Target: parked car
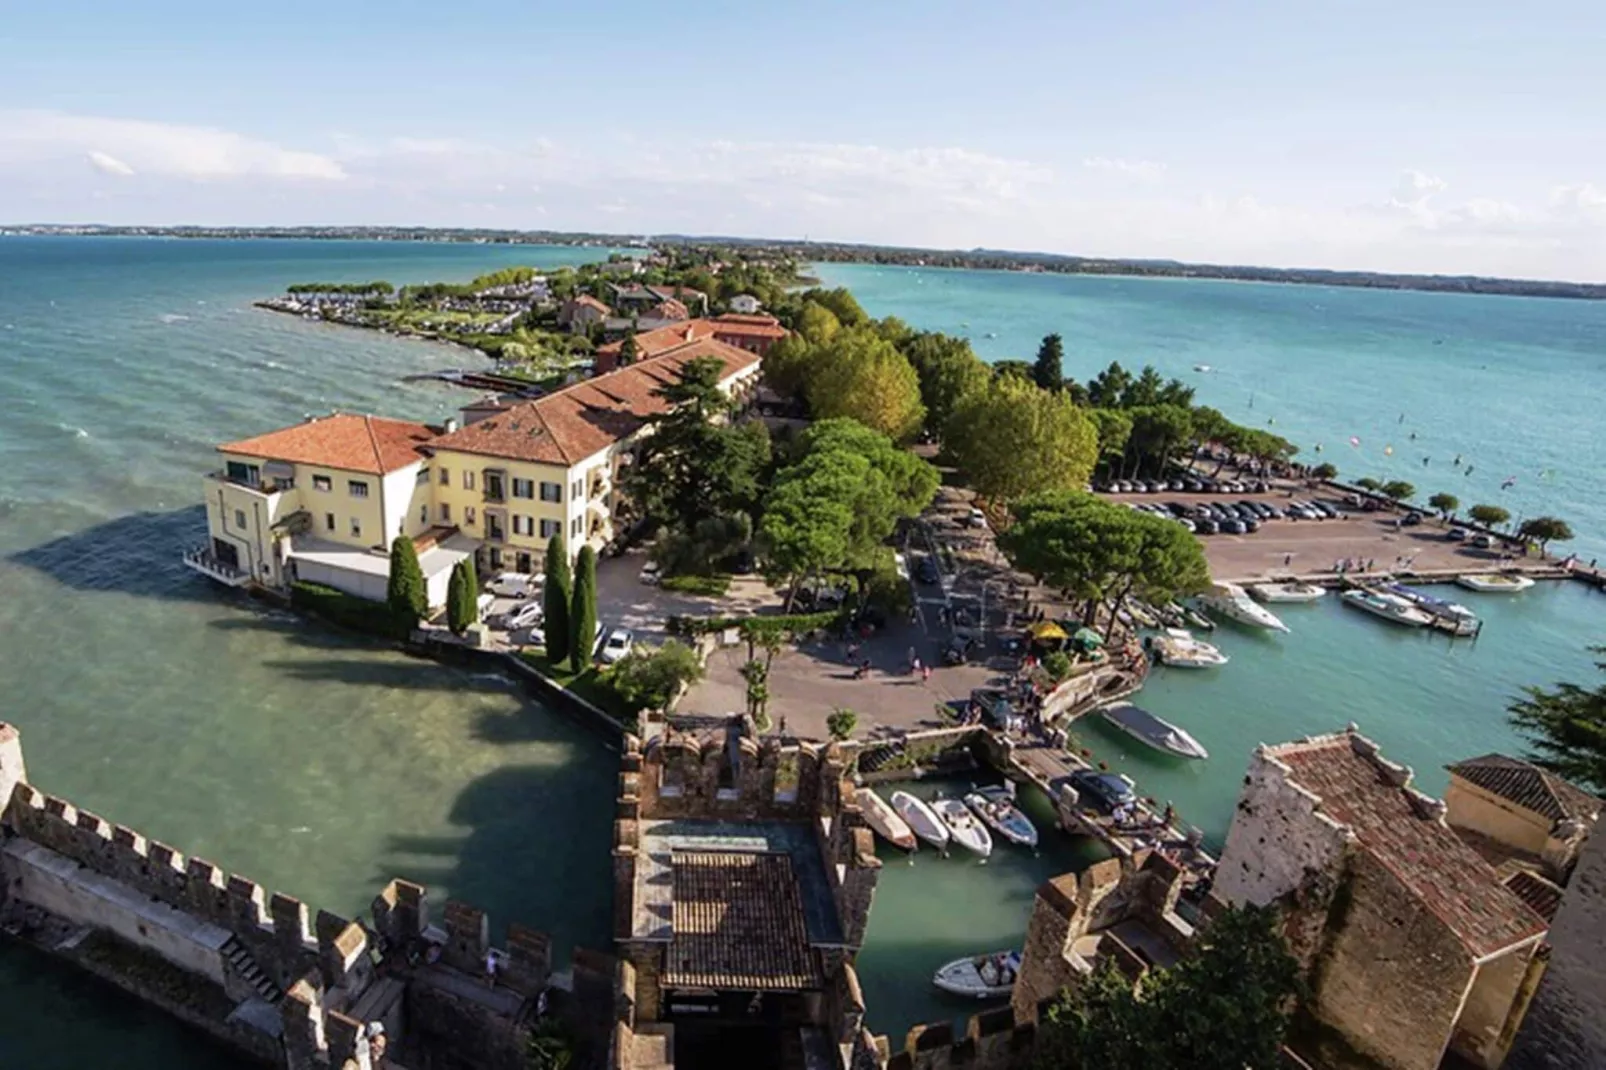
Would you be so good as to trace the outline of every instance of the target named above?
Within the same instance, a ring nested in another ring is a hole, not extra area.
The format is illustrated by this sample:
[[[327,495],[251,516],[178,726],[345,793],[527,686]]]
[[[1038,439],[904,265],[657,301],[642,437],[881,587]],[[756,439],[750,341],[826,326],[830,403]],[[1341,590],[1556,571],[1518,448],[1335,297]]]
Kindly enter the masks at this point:
[[[1235,518],[1231,518],[1221,523],[1220,527],[1221,533],[1232,534],[1245,534],[1247,530],[1243,521]]]
[[[1495,549],[1497,545],[1497,541],[1494,536],[1485,533],[1481,533],[1474,536],[1471,540],[1470,545],[1475,548],[1480,549]]]
[[[506,615],[506,630],[514,631],[540,624],[544,618],[544,613],[542,601],[538,599],[521,603]]]
[[[638,576],[639,581],[646,585],[655,586],[661,582],[661,569],[657,562],[648,561],[641,570]]]
[[[1188,478],[1183,481],[1185,490],[1196,493],[1205,490],[1203,482],[1195,478]]]
[[[514,572],[501,572],[487,584],[487,588],[491,593],[505,597],[525,598],[539,591],[544,576]]]
[[[1261,523],[1260,519],[1253,515],[1241,517],[1239,522],[1243,525],[1246,533],[1254,533],[1258,531]]]
[[[941,570],[934,556],[929,555],[921,558],[916,568],[916,575],[920,583],[929,585],[939,583],[941,579]]]
[[[1445,538],[1450,541],[1465,541],[1468,537],[1469,533],[1464,529],[1459,527],[1452,527],[1446,534]]]
[[[1415,526],[1419,525],[1423,522],[1424,518],[1423,514],[1417,511],[1413,510],[1400,519],[1401,526]]]
[[[1119,808],[1132,805],[1136,802],[1136,797],[1130,785],[1117,774],[1096,772],[1092,770],[1079,770],[1070,775],[1069,782],[1077,792],[1080,801],[1106,813],[1112,813]]]
[[[986,515],[979,507],[972,506],[969,511],[967,519],[969,525],[975,527],[988,527]]]
[[[629,655],[633,647],[633,635],[628,629],[618,628],[610,632],[602,646],[600,653],[601,660],[606,663],[611,664],[619,661]]]
[[[1206,516],[1202,516],[1193,521],[1195,533],[1203,535],[1212,535],[1218,533],[1220,529],[1217,521]]]

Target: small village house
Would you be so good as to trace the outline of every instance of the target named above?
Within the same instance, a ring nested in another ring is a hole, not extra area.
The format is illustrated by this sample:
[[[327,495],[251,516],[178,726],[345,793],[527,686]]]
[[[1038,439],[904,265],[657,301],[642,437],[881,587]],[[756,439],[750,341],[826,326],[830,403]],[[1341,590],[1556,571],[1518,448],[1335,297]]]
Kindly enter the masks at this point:
[[[731,298],[728,304],[731,312],[743,315],[753,315],[759,313],[762,308],[762,304],[755,296],[748,294],[740,294]]]

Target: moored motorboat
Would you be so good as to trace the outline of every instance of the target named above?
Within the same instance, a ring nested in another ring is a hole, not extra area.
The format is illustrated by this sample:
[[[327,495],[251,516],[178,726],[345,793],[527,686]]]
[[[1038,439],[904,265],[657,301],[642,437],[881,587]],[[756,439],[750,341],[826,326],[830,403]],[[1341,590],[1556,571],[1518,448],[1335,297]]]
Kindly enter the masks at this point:
[[[1290,630],[1277,616],[1251,600],[1243,588],[1235,584],[1216,584],[1198,600],[1202,607],[1233,621],[1255,627],[1285,632]]]
[[[1159,751],[1179,757],[1196,760],[1208,758],[1208,751],[1186,731],[1149,712],[1129,703],[1122,702],[1103,707],[1100,712],[1106,721],[1133,738]]]
[[[1010,842],[1023,846],[1036,847],[1038,843],[1038,830],[1015,803],[1009,790],[1003,786],[989,786],[975,789],[964,797],[964,802],[982,821]]]
[[[1217,667],[1227,664],[1229,658],[1213,645],[1195,638],[1187,630],[1179,628],[1166,628],[1162,633],[1150,639],[1150,646],[1157,660],[1163,665],[1185,668],[1200,668]]]
[[[1320,600],[1326,593],[1325,589],[1315,584],[1296,582],[1275,582],[1252,585],[1248,589],[1253,596],[1263,602],[1272,603],[1302,603]]]
[[[951,837],[949,830],[933,809],[922,800],[902,790],[893,793],[890,800],[892,807],[916,836],[940,849],[946,849]]]
[[[866,822],[873,831],[889,842],[902,849],[912,851],[918,849],[918,841],[909,825],[891,806],[869,787],[860,787],[855,794]]]
[[[1534,586],[1535,582],[1531,577],[1515,574],[1490,573],[1464,575],[1457,578],[1456,582],[1462,587],[1484,593],[1515,593],[1524,591]]]
[[[1438,598],[1416,588],[1401,584],[1386,584],[1381,588],[1384,592],[1404,599],[1430,615],[1432,626],[1458,636],[1476,636],[1481,628],[1481,621],[1473,611],[1462,605]]]
[[[961,799],[939,799],[932,806],[952,836],[952,841],[984,858],[989,856],[993,846],[991,836],[985,826],[981,824]]]
[[[1016,950],[954,960],[938,969],[932,980],[936,987],[951,994],[982,999],[1002,998],[1011,994],[1023,958]]]
[[[1380,618],[1408,627],[1423,627],[1433,622],[1431,615],[1404,598],[1381,591],[1364,588],[1356,588],[1344,592],[1341,596],[1343,602]]]

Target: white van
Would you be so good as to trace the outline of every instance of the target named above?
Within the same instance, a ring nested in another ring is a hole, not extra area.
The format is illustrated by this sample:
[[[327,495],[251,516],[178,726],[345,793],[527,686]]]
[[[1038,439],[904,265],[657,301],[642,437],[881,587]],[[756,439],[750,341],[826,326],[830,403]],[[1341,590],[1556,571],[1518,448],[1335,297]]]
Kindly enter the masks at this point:
[[[488,583],[487,588],[493,594],[504,597],[523,598],[539,594],[544,576],[513,572],[504,572],[499,574]]]

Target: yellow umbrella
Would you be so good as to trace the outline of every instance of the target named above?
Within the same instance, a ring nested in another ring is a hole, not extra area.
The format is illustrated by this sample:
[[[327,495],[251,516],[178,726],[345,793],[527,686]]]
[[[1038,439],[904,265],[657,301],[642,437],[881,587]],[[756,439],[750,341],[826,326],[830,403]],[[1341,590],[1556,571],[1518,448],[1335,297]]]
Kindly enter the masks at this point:
[[[1068,633],[1054,621],[1044,621],[1033,625],[1029,630],[1031,635],[1038,640],[1063,640],[1069,638]]]

